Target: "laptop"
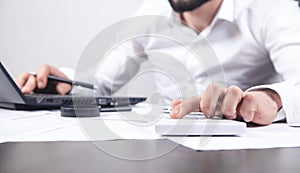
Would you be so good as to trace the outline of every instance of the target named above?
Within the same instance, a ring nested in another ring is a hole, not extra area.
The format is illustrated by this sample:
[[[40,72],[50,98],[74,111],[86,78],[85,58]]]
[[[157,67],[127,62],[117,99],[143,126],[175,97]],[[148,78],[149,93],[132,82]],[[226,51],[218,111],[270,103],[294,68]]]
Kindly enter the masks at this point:
[[[199,112],[193,112],[187,115],[181,119],[171,119],[169,116],[169,111],[165,111],[165,116],[161,119],[155,124],[155,132],[163,136],[220,136],[239,136],[246,132],[247,127],[246,123],[234,120],[222,119],[209,119],[205,117],[203,113]]]
[[[1,80],[0,87],[0,108],[6,108],[16,110],[30,110],[53,109],[60,109],[61,106],[66,105],[98,105],[102,107],[111,107],[126,106],[133,105],[146,100],[146,97],[125,97],[101,96],[93,97],[81,95],[70,95],[48,94],[23,94],[5,68],[0,61],[0,82]]]

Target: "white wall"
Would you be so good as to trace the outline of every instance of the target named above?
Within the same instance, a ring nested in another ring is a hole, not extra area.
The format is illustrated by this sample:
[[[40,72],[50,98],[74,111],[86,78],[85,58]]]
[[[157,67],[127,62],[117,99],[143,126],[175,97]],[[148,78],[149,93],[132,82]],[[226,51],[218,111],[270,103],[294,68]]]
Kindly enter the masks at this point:
[[[34,70],[39,64],[44,63],[51,64],[58,67],[63,66],[75,67],[77,60],[88,41],[104,28],[109,26],[109,25],[129,16],[144,0],[0,0],[0,59],[14,76],[24,71]]]

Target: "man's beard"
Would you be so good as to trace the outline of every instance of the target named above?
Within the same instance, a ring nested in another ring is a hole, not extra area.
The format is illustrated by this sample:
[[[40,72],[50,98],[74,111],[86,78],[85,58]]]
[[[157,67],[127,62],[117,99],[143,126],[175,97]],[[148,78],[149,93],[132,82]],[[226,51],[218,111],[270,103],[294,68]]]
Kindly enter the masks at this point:
[[[187,12],[188,11],[192,11],[197,8],[204,4],[205,3],[209,1],[210,0],[169,0],[169,2],[174,11],[178,12],[179,13]]]

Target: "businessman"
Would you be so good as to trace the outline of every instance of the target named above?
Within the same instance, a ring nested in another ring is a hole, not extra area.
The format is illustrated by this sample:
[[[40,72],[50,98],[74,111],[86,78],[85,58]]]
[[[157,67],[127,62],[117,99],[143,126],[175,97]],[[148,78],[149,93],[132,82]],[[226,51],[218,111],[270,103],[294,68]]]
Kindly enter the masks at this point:
[[[240,117],[245,121],[266,125],[283,118],[294,119],[299,115],[300,81],[299,75],[300,53],[300,12],[297,2],[292,0],[236,0],[168,0],[159,0],[154,2],[146,3],[142,6],[140,11],[152,9],[160,15],[177,18],[181,21],[181,26],[164,26],[163,30],[178,30],[182,32],[189,32],[190,40],[195,40],[199,35],[208,40],[218,59],[223,71],[214,71],[211,75],[224,72],[227,87],[216,83],[210,83],[206,72],[214,68],[204,70],[192,64],[188,58],[182,57],[183,61],[187,62],[189,71],[194,74],[195,81],[200,81],[198,90],[203,92],[199,95],[185,99],[174,100],[171,104],[173,110],[170,115],[174,118],[180,118],[192,111],[201,111],[208,117],[223,116],[229,119],[235,119]],[[26,73],[21,74],[16,80],[23,93],[30,93],[35,87],[44,88],[47,84],[46,76],[50,74],[67,78],[66,74],[51,65],[41,65],[37,70],[36,77]],[[134,41],[134,51],[139,52],[144,49],[174,51],[179,54],[179,50],[161,43],[160,39]],[[122,84],[134,75],[137,71],[141,62],[152,59],[150,54],[132,59],[128,56],[126,66],[126,75],[122,75],[117,83]],[[70,91],[71,87],[67,84],[59,83],[56,87],[58,93],[64,94]],[[102,80],[100,75],[97,83],[100,89],[107,90],[109,82]],[[150,29],[162,30],[160,23],[153,23]],[[157,82],[163,82],[163,78],[156,77]]]

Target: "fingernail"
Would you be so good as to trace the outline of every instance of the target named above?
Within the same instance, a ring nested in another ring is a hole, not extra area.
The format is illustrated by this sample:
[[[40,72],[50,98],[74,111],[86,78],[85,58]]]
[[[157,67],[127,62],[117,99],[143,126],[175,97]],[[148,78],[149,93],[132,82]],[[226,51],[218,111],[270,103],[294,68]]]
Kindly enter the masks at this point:
[[[179,109],[177,108],[173,108],[171,112],[171,114],[178,114],[179,113]]]
[[[41,88],[43,87],[43,82],[38,82],[38,87]]]
[[[229,116],[229,117],[227,118],[231,120],[235,118],[233,116]]]
[[[254,116],[254,113],[256,112],[252,112],[250,116],[244,119],[246,122],[251,122],[253,120]]]
[[[246,122],[250,122],[251,120],[247,118],[245,118],[244,121]]]
[[[23,87],[21,90],[23,94],[27,89],[27,87]]]

